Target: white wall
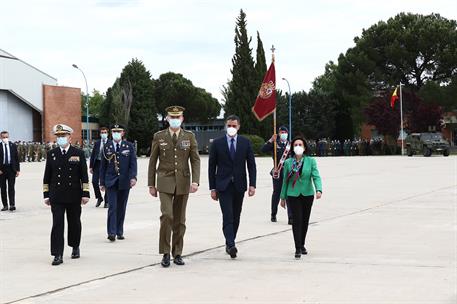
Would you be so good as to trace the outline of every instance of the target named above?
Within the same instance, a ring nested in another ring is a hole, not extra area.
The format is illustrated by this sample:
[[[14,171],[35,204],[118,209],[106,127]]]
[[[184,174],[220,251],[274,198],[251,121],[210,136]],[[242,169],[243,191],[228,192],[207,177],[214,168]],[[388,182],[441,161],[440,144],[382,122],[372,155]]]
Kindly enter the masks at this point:
[[[15,141],[18,140],[33,141],[33,110],[22,101],[10,93],[5,91],[0,91],[0,130],[6,130],[9,132],[11,140]]]
[[[5,90],[10,90],[32,105],[35,109],[41,112],[43,111],[43,93],[42,84],[57,85],[57,80],[28,64],[20,60],[16,59],[11,55],[11,58],[0,57],[0,89]],[[8,53],[3,51],[0,54],[4,56]]]

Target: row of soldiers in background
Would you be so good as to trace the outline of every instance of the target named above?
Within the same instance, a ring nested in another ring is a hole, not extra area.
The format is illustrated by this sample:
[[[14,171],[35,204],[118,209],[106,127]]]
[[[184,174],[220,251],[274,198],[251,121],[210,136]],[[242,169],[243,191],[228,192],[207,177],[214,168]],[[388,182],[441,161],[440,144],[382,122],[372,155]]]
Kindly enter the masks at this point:
[[[19,161],[22,162],[38,162],[45,161],[47,153],[52,149],[58,147],[57,142],[52,142],[44,143],[36,142],[16,141],[15,143],[18,149]],[[86,145],[84,140],[82,146],[79,141],[71,145],[77,148],[83,150],[85,156],[88,160],[94,146],[95,140],[88,145]],[[134,142],[135,151],[137,151],[137,141]]]
[[[44,143],[36,142],[16,141],[15,144],[17,145],[19,160],[21,162],[38,162],[45,161],[47,153],[52,149],[58,147],[57,142],[52,142]],[[79,141],[73,146],[80,148]]]
[[[382,138],[378,138],[369,140],[365,139],[345,140],[343,141],[337,140],[324,139],[316,140],[309,140],[308,142],[311,156],[357,156],[380,155],[392,155],[397,154],[397,147],[394,145],[388,145]]]

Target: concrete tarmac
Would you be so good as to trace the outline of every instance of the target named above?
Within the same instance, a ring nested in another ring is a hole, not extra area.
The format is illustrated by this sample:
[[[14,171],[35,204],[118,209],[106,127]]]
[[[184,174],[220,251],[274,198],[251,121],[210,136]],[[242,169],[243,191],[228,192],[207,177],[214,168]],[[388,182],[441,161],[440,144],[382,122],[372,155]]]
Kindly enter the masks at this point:
[[[42,200],[42,180],[44,163],[24,163],[16,184],[17,196],[17,212],[0,212],[0,303],[262,303],[457,303],[457,157],[352,157],[316,158],[323,182],[323,199],[314,202],[306,246],[310,254],[295,260],[293,239],[285,210],[280,210],[277,223],[270,223],[270,202],[272,183],[268,173],[272,165],[271,158],[257,158],[258,180],[256,196],[245,197],[237,246],[239,250],[238,259],[232,260],[225,254],[219,205],[210,199],[207,178],[207,157],[202,155],[201,186],[197,194],[191,194],[188,204],[184,254],[186,266],[160,267],[161,256],[158,252],[159,200],[150,196],[146,187],[148,159],[139,159],[138,185],[131,191],[125,223],[125,240],[111,243],[106,239],[106,209],[96,208],[94,197],[83,209],[82,221],[83,227],[80,259],[70,260],[71,248],[66,246],[63,265],[52,267],[49,248],[52,213]]]

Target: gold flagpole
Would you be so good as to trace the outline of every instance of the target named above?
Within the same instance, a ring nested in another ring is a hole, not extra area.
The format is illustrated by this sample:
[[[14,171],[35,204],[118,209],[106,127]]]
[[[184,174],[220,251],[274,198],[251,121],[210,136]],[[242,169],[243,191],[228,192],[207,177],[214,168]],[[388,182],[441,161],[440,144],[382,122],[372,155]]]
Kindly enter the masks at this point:
[[[277,141],[276,136],[277,138],[276,115],[276,106],[273,115],[273,125],[275,138],[274,143],[274,171],[278,170],[277,169]],[[274,54],[275,48],[273,44],[271,49],[272,53],[272,63],[276,62],[275,61],[275,56]],[[276,89],[276,79],[275,81],[275,91]]]

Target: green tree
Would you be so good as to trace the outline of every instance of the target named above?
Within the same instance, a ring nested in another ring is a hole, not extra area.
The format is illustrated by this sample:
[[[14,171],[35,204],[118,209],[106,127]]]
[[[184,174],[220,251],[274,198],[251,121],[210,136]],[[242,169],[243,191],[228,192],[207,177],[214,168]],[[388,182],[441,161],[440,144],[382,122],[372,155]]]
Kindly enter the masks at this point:
[[[337,65],[331,61],[325,65],[325,71],[323,75],[317,77],[313,82],[309,95],[312,104],[318,112],[322,113],[321,122],[315,122],[320,126],[315,134],[315,138],[328,137],[343,140],[353,138],[353,129],[351,116],[349,111],[350,107],[346,104],[344,99],[338,99],[337,76]]]
[[[119,79],[119,85],[117,92],[121,91],[121,102],[124,113],[124,117],[128,132],[128,138],[132,140],[138,140],[138,151],[145,151],[150,145],[153,135],[158,129],[158,123],[156,106],[154,98],[154,85],[151,79],[150,73],[141,61],[135,58],[130,61],[123,69]]]
[[[390,90],[401,82],[408,88],[416,92],[429,82],[434,82],[440,86],[448,84],[457,73],[457,24],[455,20],[449,20],[437,14],[425,15],[400,13],[386,22],[381,21],[362,32],[361,36],[354,39],[356,45],[345,53],[339,56],[336,75],[337,85],[336,91],[338,99],[352,119],[355,129],[359,127],[363,121],[362,111],[370,100]]]
[[[128,118],[126,115],[127,112],[124,106],[123,94],[119,78],[117,78],[113,85],[107,89],[106,96],[101,104],[100,103],[99,122],[100,126],[104,126],[109,127],[116,123],[119,124],[126,125],[127,127],[128,122]]]
[[[232,59],[233,66],[231,70],[232,78],[223,89],[223,93],[225,100],[224,109],[225,115],[236,114],[241,118],[241,133],[259,135],[259,125],[252,113],[251,109],[254,103],[260,86],[258,84],[258,75],[256,72],[252,55],[252,50],[250,47],[251,38],[247,35],[247,27],[246,15],[242,9],[236,23],[235,34],[235,53]]]
[[[443,111],[453,111],[457,110],[457,77],[455,77],[447,84],[439,85],[438,83],[431,81],[428,82],[422,86],[418,93],[419,95],[426,103],[438,105],[443,107]]]
[[[205,122],[217,118],[220,113],[221,107],[220,103],[210,93],[203,89],[194,86],[192,82],[181,74],[170,72],[161,75],[157,80],[153,80],[155,89],[154,94],[158,110],[164,120],[167,114],[165,110],[168,106],[179,105],[187,108],[184,114],[191,122]]]
[[[260,35],[258,31],[257,32],[257,42],[256,57],[255,68],[257,76],[257,84],[259,88],[267,71],[267,67],[264,48],[263,47],[263,43],[260,37]]]
[[[99,92],[100,91],[94,89],[91,95],[89,95],[89,116],[98,118],[100,114],[100,110],[101,106],[104,102],[105,96]],[[86,114],[86,95],[82,94],[81,95],[81,112],[84,117]]]

